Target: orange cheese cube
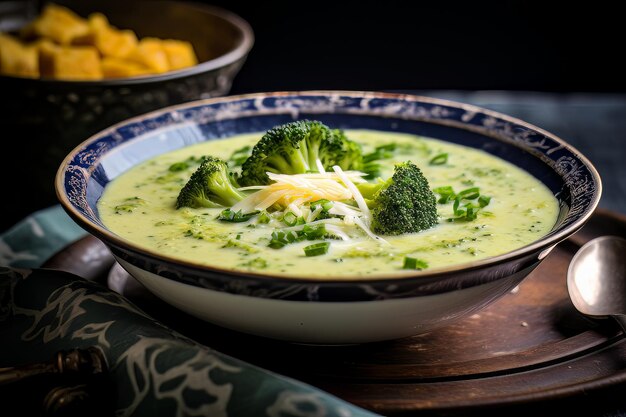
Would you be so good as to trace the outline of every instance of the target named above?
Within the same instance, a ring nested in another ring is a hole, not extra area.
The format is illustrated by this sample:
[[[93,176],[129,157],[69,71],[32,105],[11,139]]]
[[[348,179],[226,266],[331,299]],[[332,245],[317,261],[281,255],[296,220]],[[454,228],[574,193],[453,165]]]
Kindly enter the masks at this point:
[[[122,58],[129,56],[137,47],[138,41],[134,32],[130,30],[125,30],[110,29],[100,32],[96,37],[96,41],[95,46],[103,56]]]
[[[29,37],[44,37],[50,39],[59,44],[66,45],[70,44],[74,38],[86,35],[89,31],[89,27],[86,20],[77,15],[67,8],[53,4],[49,4],[43,10],[41,14],[21,31],[22,36]]]
[[[39,73],[38,52],[37,47],[31,45],[27,45],[21,42],[12,36],[0,33],[0,74],[23,77],[39,77]]]
[[[110,57],[123,58],[127,56],[136,49],[138,42],[136,34],[131,30],[120,30],[110,25],[105,16],[99,13],[90,14],[88,21],[89,27],[89,32],[85,35],[74,39],[73,44],[78,45],[88,45],[95,46],[103,57],[106,56]]]
[[[144,75],[152,73],[149,69],[135,62],[134,62],[112,57],[104,57],[101,62],[102,73],[105,78],[113,78],[130,77]]]
[[[97,32],[111,28],[111,26],[107,18],[104,14],[95,12],[97,13],[91,13],[88,17],[88,24],[91,32]]]
[[[102,79],[102,72],[99,54],[95,47],[87,46],[53,46],[47,45],[40,48],[40,62],[43,76],[69,80],[97,80]]]
[[[160,39],[147,37],[140,40],[137,47],[127,58],[144,66],[149,68],[152,72],[161,73],[168,71],[169,67],[168,58]]]
[[[163,40],[162,43],[163,48],[167,56],[170,70],[175,70],[196,65],[198,61],[192,45],[189,42],[176,40]]]

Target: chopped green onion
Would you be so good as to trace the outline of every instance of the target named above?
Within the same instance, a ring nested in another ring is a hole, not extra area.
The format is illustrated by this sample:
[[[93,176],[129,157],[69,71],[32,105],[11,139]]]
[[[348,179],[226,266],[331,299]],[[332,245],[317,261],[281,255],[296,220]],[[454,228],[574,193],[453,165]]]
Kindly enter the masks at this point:
[[[440,196],[438,203],[443,204],[453,201],[453,218],[448,219],[448,221],[454,222],[475,220],[479,211],[490,203],[492,197],[480,195],[480,187],[472,187],[455,194],[451,186],[444,186],[433,189],[433,192],[439,194]]]
[[[298,217],[292,212],[287,212],[283,215],[282,220],[288,226],[292,226],[296,225]]]
[[[448,153],[441,153],[432,158],[429,162],[430,165],[443,165],[447,163],[448,161]]]
[[[433,192],[440,195],[441,196],[439,200],[438,201],[439,204],[445,204],[452,200],[456,197],[456,195],[452,187],[450,186],[441,186],[443,187],[438,187],[434,189],[433,188]]]
[[[186,162],[178,162],[171,165],[170,166],[168,170],[171,172],[178,172],[186,170],[188,167],[189,169],[189,164]]]
[[[364,163],[360,170],[366,174],[363,178],[370,179],[377,178],[381,176],[382,172],[380,163],[375,162]]]
[[[238,265],[248,267],[254,269],[264,269],[268,267],[268,261],[262,258],[258,257],[241,264]]]
[[[234,151],[231,155],[228,161],[229,166],[232,167],[237,166],[241,166],[249,156],[252,147],[248,145]]]
[[[477,187],[471,187],[473,188],[469,188],[462,191],[457,194],[456,198],[462,200],[472,200],[478,198],[480,194],[480,189]]]
[[[268,246],[274,249],[280,249],[288,244],[303,240],[299,234],[295,231],[290,231],[286,232],[280,231],[274,231],[271,236],[270,242]]]
[[[229,222],[243,222],[247,221],[258,213],[258,211],[252,212],[253,213],[242,214],[241,210],[236,212],[230,209],[224,209],[218,217],[218,220]]]
[[[284,232],[280,231],[274,231],[271,236],[271,239],[268,245],[271,248],[275,249],[279,249],[285,246],[289,243],[286,238]]]
[[[397,147],[395,143],[391,143],[389,144],[383,145],[376,147],[374,151],[368,154],[364,154],[362,158],[363,164],[360,170],[368,175],[364,177],[371,179],[380,176],[381,172],[381,165],[375,161],[392,158]]]
[[[320,224],[316,226],[305,225],[301,231],[302,235],[308,240],[312,240],[319,239],[323,238],[326,234],[326,229],[324,224]]]
[[[425,261],[416,258],[408,257],[404,257],[403,269],[422,270],[428,268],[428,263]]]
[[[457,198],[454,200],[453,207],[453,212],[455,216],[459,216],[465,213],[463,209],[459,209],[460,204],[460,200],[461,199]]]
[[[482,195],[478,198],[478,202],[481,208],[483,208],[489,204],[491,200],[491,198],[490,196],[486,196]]]
[[[258,222],[262,224],[266,224],[270,222],[271,221],[271,217],[267,211],[263,210],[259,215],[258,218]]]
[[[146,201],[139,197],[135,196],[135,197],[126,198],[123,202],[123,204],[118,205],[114,207],[115,213],[120,214],[124,212],[132,213],[133,211],[141,206],[146,204]]]
[[[310,203],[310,209],[315,210],[319,207],[321,207],[323,212],[327,212],[334,206],[333,202],[326,199],[321,199]]]
[[[304,247],[304,252],[307,257],[316,256],[322,255],[327,253],[330,245],[330,242],[322,242],[314,244]]]
[[[454,191],[452,187],[450,186],[441,186],[443,187],[438,187],[433,189],[433,192],[437,193],[441,195],[447,195],[454,194]]]
[[[289,244],[306,240],[315,240],[324,238],[327,233],[324,223],[316,226],[304,225],[303,229],[298,231],[289,231],[275,230],[272,234],[268,246],[274,249],[279,249]]]
[[[477,218],[477,214],[480,208],[472,205],[468,205],[466,209],[466,211],[465,216],[467,220],[474,220]]]
[[[285,235],[286,238],[289,243],[293,243],[299,241],[300,239],[300,235],[295,231],[288,231]]]
[[[376,147],[374,151],[370,153],[363,155],[363,162],[368,163],[376,160],[387,159],[393,157],[393,153],[396,149],[396,143],[391,143],[389,144],[383,145]]]

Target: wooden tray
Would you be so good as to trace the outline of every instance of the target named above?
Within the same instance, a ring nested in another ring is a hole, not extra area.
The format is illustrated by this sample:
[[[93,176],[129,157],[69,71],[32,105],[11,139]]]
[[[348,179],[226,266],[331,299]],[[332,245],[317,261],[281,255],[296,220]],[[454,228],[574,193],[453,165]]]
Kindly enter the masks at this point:
[[[617,324],[610,320],[592,321],[580,315],[569,301],[566,286],[566,272],[569,261],[582,244],[594,237],[605,234],[626,236],[626,217],[599,209],[584,229],[558,246],[538,268],[515,290],[481,312],[450,326],[427,334],[389,342],[347,346],[314,346],[285,343],[242,334],[205,323],[167,305],[149,293],[117,265],[109,270],[112,260],[103,244],[91,236],[64,249],[48,261],[47,266],[71,271],[88,278],[102,280],[164,324],[205,345],[262,367],[312,384],[350,402],[384,415],[421,414],[452,415],[502,413],[509,415],[526,415],[549,406],[558,406],[561,412],[578,410],[594,402],[594,416],[626,409],[626,398],[618,393],[626,388],[626,342]]]

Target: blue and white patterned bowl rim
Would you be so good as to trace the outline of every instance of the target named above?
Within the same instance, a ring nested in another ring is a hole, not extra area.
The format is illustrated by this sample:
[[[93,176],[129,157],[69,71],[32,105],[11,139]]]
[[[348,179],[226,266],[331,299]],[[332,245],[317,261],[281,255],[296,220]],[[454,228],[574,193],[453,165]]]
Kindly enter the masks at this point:
[[[554,229],[547,235],[531,244],[505,254],[466,264],[430,271],[415,272],[415,277],[444,274],[467,269],[476,269],[514,259],[552,247],[581,228],[593,213],[599,202],[601,194],[601,180],[595,168],[581,153],[556,136],[521,120],[479,107],[445,100],[412,95],[372,92],[334,91],[260,93],[201,100],[162,109],[120,123],[93,136],[71,151],[62,163],[58,171],[55,184],[59,200],[66,211],[81,226],[121,252],[156,262],[162,261],[188,269],[262,280],[280,280],[321,283],[319,279],[296,278],[232,271],[195,265],[141,248],[109,231],[98,218],[96,203],[106,184],[128,166],[110,166],[105,169],[102,163],[112,151],[122,151],[132,141],[140,141],[157,132],[165,132],[187,126],[201,127],[179,137],[162,148],[154,147],[155,141],[140,149],[144,160],[161,153],[209,139],[226,137],[238,133],[263,131],[276,124],[300,118],[317,118],[339,128],[343,117],[358,118],[360,125],[351,128],[369,128],[385,130],[411,130],[411,123],[420,123],[424,126],[452,128],[491,141],[495,139],[510,148],[534,155],[535,165],[551,171],[560,178],[562,190],[554,190],[555,184],[550,185],[562,205],[561,216]],[[323,281],[323,286],[347,282],[339,277]],[[369,277],[362,282],[372,283],[378,277]],[[380,276],[386,282],[394,281],[394,277]],[[398,278],[395,274],[395,278],[405,281],[412,276]],[[350,283],[359,283],[351,277]]]

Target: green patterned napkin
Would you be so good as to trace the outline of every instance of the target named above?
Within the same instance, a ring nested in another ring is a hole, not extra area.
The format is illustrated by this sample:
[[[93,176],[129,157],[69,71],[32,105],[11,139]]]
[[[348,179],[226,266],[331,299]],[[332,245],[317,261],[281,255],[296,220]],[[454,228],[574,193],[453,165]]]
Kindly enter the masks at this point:
[[[125,298],[106,288],[68,273],[35,268],[64,246],[85,234],[65,214],[59,206],[33,214],[0,237],[0,358],[0,367],[49,360],[55,352],[96,345],[107,359],[110,374],[114,383],[113,407],[117,416],[210,416],[333,417],[371,416],[375,415],[304,383],[264,370],[201,345],[163,326],[128,302]]]
[[[47,209],[36,212],[20,222],[0,236],[0,266],[9,266],[19,268],[37,268],[55,253],[70,243],[87,234],[87,233],[70,219],[60,206],[54,206]]]

